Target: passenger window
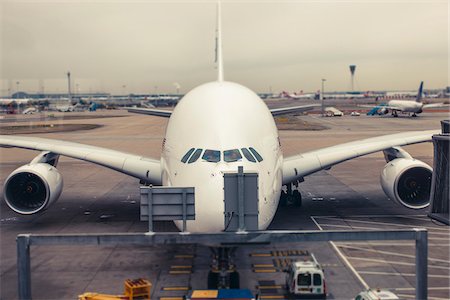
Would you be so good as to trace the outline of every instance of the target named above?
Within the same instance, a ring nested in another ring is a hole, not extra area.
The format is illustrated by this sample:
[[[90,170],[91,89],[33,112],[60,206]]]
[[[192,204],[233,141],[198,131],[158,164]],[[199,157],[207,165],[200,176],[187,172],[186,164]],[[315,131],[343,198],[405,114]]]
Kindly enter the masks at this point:
[[[196,148],[191,148],[183,157],[181,160],[183,163],[187,163],[186,162],[192,153],[195,149]]]
[[[310,286],[311,284],[311,277],[309,273],[305,273],[307,274],[299,274],[297,278],[297,285],[300,286]]]
[[[202,157],[202,159],[207,161],[210,162],[216,163],[220,161],[220,151],[214,150],[212,150],[206,149]]]
[[[246,159],[250,161],[251,162],[252,162],[256,163],[256,160],[247,148],[241,148],[241,150]]]
[[[197,149],[191,157],[188,162],[189,164],[191,163],[195,163],[193,162],[197,161],[201,154],[203,150],[204,149]]]
[[[254,148],[251,147],[249,148],[250,150],[256,158],[258,161],[259,162],[263,161],[263,158],[261,156]]]
[[[224,151],[224,161],[227,162],[234,162],[239,160],[242,159],[242,155],[240,153],[238,149],[231,149],[233,150],[228,150]]]
[[[322,278],[320,274],[313,274],[313,285],[317,286],[321,286],[322,284]]]

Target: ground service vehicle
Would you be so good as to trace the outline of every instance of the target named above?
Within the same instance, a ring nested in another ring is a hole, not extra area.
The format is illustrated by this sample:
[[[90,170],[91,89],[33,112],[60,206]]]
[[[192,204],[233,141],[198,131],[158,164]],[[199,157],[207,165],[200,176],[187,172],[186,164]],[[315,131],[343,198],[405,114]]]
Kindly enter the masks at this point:
[[[399,298],[393,293],[387,290],[377,289],[369,289],[367,290],[362,292],[358,294],[355,298],[355,300],[398,300]]]
[[[317,261],[313,254],[306,260],[292,262],[287,270],[286,282],[286,286],[288,293],[296,298],[305,298],[310,299],[314,298],[319,299],[326,299],[326,287],[323,269]]]

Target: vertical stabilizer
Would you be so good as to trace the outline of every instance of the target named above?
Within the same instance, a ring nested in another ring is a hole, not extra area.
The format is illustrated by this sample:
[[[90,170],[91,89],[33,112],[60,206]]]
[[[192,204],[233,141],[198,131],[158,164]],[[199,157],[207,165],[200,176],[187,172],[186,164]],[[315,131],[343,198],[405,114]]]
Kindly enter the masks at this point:
[[[421,102],[423,91],[423,81],[421,81],[418,91],[417,97],[416,98],[416,102]]]
[[[222,42],[221,21],[221,3],[219,0],[217,3],[217,17],[216,38],[216,56],[215,60],[217,64],[218,76],[218,80],[219,82],[224,81],[223,68],[222,46]]]

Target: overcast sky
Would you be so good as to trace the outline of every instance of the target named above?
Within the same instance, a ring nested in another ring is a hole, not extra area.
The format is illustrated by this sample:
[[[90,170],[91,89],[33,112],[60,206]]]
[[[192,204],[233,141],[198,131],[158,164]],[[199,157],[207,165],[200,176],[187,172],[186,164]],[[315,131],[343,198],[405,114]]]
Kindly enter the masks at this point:
[[[350,90],[349,64],[356,64],[356,90],[415,90],[421,80],[425,80],[425,88],[442,88],[448,85],[449,38],[448,33],[449,9],[447,0],[403,1],[332,1],[224,1],[222,5],[224,61],[225,79],[243,84],[258,92],[277,91],[315,91],[320,88],[321,78],[326,78],[326,90]],[[1,95],[5,96],[9,90],[63,92],[67,90],[66,71],[71,71],[74,90],[81,92],[102,91],[114,93],[126,93],[175,92],[178,83],[183,94],[201,83],[215,80],[217,76],[214,62],[216,1],[40,1],[0,0],[0,42]]]

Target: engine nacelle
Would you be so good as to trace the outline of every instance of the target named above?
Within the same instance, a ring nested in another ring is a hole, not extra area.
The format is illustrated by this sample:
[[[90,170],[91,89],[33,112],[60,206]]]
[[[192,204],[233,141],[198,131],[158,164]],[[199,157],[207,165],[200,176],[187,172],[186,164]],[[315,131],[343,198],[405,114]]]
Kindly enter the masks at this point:
[[[38,164],[25,165],[20,167],[11,173],[4,183],[4,197],[7,204],[11,209],[18,213],[27,215],[36,213],[40,211],[44,210],[58,199],[62,191],[63,185],[63,181],[62,177],[56,168],[46,163],[36,163]]]
[[[392,200],[403,205],[404,206],[413,209],[421,209],[426,207],[429,205],[432,177],[432,168],[423,162],[418,160],[412,159],[398,158],[389,162],[384,168],[381,174],[381,185],[386,195]]]

